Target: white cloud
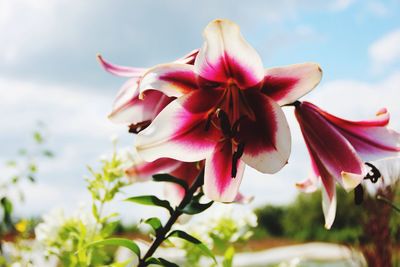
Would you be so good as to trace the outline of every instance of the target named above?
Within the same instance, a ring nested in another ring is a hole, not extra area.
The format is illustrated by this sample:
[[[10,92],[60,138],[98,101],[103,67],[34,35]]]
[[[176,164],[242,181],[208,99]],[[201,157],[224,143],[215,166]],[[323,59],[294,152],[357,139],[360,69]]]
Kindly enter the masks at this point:
[[[94,138],[107,136],[122,128],[113,124],[105,118],[110,110],[111,104],[114,97],[112,93],[106,94],[102,91],[98,92],[94,89],[69,86],[60,86],[42,83],[30,82],[26,82],[15,80],[0,78],[0,99],[2,99],[2,104],[0,110],[2,114],[7,114],[2,121],[0,127],[2,134],[11,135],[21,133],[22,129],[32,130],[35,120],[42,120],[48,124],[52,133],[65,135],[77,134]]]
[[[384,3],[380,1],[369,1],[366,6],[367,11],[371,14],[378,17],[383,17],[387,16],[390,12],[389,7]]]
[[[387,69],[387,68],[400,61],[400,29],[396,29],[388,33],[373,43],[369,48],[369,55],[372,61],[373,67],[372,65],[374,71],[382,71]]]
[[[340,11],[344,10],[348,8],[357,1],[355,0],[334,0],[336,1],[332,1],[331,8],[336,11]]]
[[[149,1],[130,1],[126,0],[109,2],[91,0],[72,3],[66,0],[53,1],[49,0],[0,0],[0,36],[8,36],[0,41],[0,71],[6,75],[22,78],[34,78],[38,80],[92,83],[102,87],[108,79],[98,75],[94,57],[97,52],[102,52],[106,56],[124,64],[152,65],[164,60],[171,60],[182,53],[197,47],[201,44],[201,31],[208,22],[217,17],[224,17],[232,19],[244,28],[251,38],[257,39],[261,30],[265,33],[265,29],[290,21],[296,20],[303,11],[332,11],[332,3],[340,9],[347,8],[352,1],[346,0],[327,1],[311,0],[254,1],[251,3],[236,1],[233,9],[232,2],[225,0],[217,1],[207,0],[202,1],[182,0],[167,2],[161,0]],[[134,51],[148,51],[148,53],[138,53]],[[129,55],[135,56],[131,61]],[[197,10],[189,13],[188,10]],[[191,21],[183,24],[182,21]]]
[[[86,193],[84,188],[76,188],[63,185],[54,185],[42,183],[37,183],[33,184],[28,182],[21,183],[20,189],[24,196],[24,202],[16,201],[19,197],[17,191],[13,191],[11,195],[16,205],[15,210],[17,216],[36,216],[48,212],[56,207],[61,207],[67,210],[73,210],[81,201],[85,200],[85,195]]]

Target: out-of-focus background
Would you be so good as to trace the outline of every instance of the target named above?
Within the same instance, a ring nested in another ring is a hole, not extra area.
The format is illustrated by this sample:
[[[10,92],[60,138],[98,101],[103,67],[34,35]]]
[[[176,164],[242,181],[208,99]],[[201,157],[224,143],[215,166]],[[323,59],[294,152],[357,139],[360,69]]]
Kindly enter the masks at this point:
[[[131,147],[134,141],[133,135],[128,134],[125,126],[113,124],[106,118],[114,98],[124,80],[104,72],[96,60],[97,52],[115,64],[144,67],[173,60],[202,45],[202,29],[214,18],[228,18],[240,25],[243,35],[258,51],[266,68],[310,61],[320,63],[324,73],[320,85],[302,99],[310,101],[336,115],[351,119],[369,118],[382,107],[387,107],[392,115],[391,127],[400,131],[400,0],[331,0],[234,1],[156,0],[79,1],[55,0],[0,0],[0,163],[19,156],[18,149],[31,146],[31,134],[39,122],[45,123],[46,146],[54,153],[54,157],[41,159],[39,173],[34,184],[24,180],[19,186],[25,194],[25,202],[15,202],[14,212],[16,217],[38,217],[59,206],[68,211],[76,209],[79,202],[89,202],[84,177],[88,175],[86,164],[96,166],[99,156],[111,152],[110,136],[117,134],[119,139],[118,147]],[[288,165],[276,175],[264,175],[248,167],[241,188],[242,193],[256,197],[250,206],[254,208],[264,205],[285,205],[293,202],[298,193],[294,185],[308,176],[310,172],[308,156],[291,109],[286,110],[291,128],[293,143],[292,154]],[[158,209],[135,207],[118,201],[110,208],[121,212],[124,221],[132,223],[144,217],[158,214]],[[162,187],[154,183],[144,183],[125,190],[127,196],[149,192],[162,194]],[[0,175],[6,177],[9,169],[0,165]]]

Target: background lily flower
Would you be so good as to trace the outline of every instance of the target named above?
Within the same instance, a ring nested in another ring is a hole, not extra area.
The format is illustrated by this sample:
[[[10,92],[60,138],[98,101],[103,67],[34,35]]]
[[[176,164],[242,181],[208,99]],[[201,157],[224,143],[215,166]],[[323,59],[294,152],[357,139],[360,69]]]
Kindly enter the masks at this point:
[[[149,70],[143,77],[140,83],[140,90],[142,94],[150,90],[157,90],[176,99],[163,109],[150,126],[138,135],[136,145],[139,154],[145,161],[152,161],[165,157],[191,162],[206,159],[204,192],[211,199],[224,202],[233,201],[237,194],[245,164],[265,173],[276,173],[287,163],[291,147],[289,127],[280,106],[291,103],[314,88],[319,83],[322,73],[317,63],[307,63],[264,70],[260,57],[254,49],[244,40],[237,25],[227,20],[214,20],[204,30],[204,43],[195,60],[194,65],[172,64],[159,65]]]
[[[364,161],[384,155],[390,155],[397,154],[400,150],[400,135],[386,127],[389,121],[389,115],[386,109],[381,110],[374,119],[362,121],[351,121],[342,119],[332,115],[312,104],[308,102],[296,103],[295,114],[300,126],[306,144],[310,155],[314,176],[302,183],[297,184],[299,188],[305,190],[315,189],[317,181],[321,180],[323,187],[323,211],[324,211],[326,227],[330,228],[334,220],[336,209],[336,181],[340,184],[348,191],[353,189],[362,181],[368,170],[364,164]]]
[[[126,170],[126,174],[130,180],[137,181],[147,181],[151,180],[152,176],[156,174],[161,174],[165,173],[169,174],[186,182],[190,186],[192,185],[199,172],[201,167],[201,163],[193,162],[189,163],[185,162],[181,162],[173,159],[165,158],[161,158],[157,160],[152,162],[148,162],[142,161],[138,158],[136,162],[132,166]],[[177,184],[173,183],[165,183],[164,188],[164,195],[166,198],[172,205],[177,206],[183,198],[185,194],[184,188]]]
[[[192,185],[200,170],[204,166],[204,162],[183,162],[168,158],[161,158],[151,162],[145,162],[136,154],[133,155],[133,164],[125,172],[129,179],[134,182],[142,182],[151,180],[151,177],[156,174],[162,174],[166,173],[183,180],[190,186]],[[185,194],[184,188],[174,183],[165,183],[164,188],[164,195],[171,204],[177,206],[183,198]],[[246,196],[240,193],[238,193],[234,201],[235,203],[244,204],[251,202],[253,198],[252,196]]]
[[[169,97],[158,91],[150,91],[146,93],[146,97],[139,98],[139,93],[138,86],[143,74],[149,69],[114,65],[107,61],[99,54],[97,57],[102,67],[110,73],[120,77],[125,77],[129,78],[120,89],[112,106],[112,111],[109,115],[109,119],[117,123],[127,123],[132,125],[130,130],[137,132],[141,130],[147,126],[164,107],[174,99]],[[174,61],[174,63],[181,64],[193,64],[195,57],[197,56],[198,50],[193,50],[185,56]]]

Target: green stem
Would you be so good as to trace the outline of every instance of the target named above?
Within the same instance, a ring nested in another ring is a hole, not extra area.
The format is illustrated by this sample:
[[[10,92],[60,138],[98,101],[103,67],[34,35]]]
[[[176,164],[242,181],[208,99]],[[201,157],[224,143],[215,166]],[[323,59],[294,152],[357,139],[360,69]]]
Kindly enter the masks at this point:
[[[380,195],[379,194],[376,198],[379,200],[384,202],[389,205],[396,211],[400,213],[400,208],[395,205],[388,199]]]
[[[204,167],[199,173],[195,181],[191,187],[187,191],[184,197],[178,206],[174,210],[164,227],[161,228],[155,239],[146,253],[139,261],[138,267],[143,267],[147,266],[146,264],[146,260],[151,257],[157,249],[162,243],[165,239],[166,236],[171,229],[171,228],[177,220],[183,213],[182,210],[189,204],[197,190],[203,185],[204,179]]]

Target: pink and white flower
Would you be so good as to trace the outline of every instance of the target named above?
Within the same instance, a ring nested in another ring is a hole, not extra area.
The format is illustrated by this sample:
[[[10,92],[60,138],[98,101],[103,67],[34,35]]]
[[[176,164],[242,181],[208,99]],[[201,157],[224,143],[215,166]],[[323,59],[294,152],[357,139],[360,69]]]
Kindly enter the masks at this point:
[[[146,94],[150,90],[156,90],[170,97],[178,97],[162,110],[149,127],[138,134],[136,142],[137,151],[144,160],[151,161],[167,157],[182,161],[193,162],[206,159],[204,192],[211,199],[224,202],[232,202],[237,195],[244,168],[246,164],[264,173],[274,173],[280,170],[287,162],[290,152],[291,144],[289,128],[286,119],[280,106],[291,103],[311,90],[319,83],[322,73],[317,63],[306,63],[265,70],[258,54],[243,38],[237,25],[227,20],[214,20],[204,30],[205,41],[194,61],[194,65],[173,63],[156,66],[145,73],[140,83],[141,94]]]
[[[186,182],[188,186],[192,185],[201,170],[204,166],[204,162],[183,162],[168,158],[161,158],[151,162],[146,162],[142,160],[135,154],[133,158],[133,164],[125,172],[129,179],[134,182],[140,182],[149,181],[153,175],[167,173]],[[165,183],[164,188],[164,194],[167,200],[174,206],[178,206],[185,194],[185,190],[181,186],[174,183]],[[245,196],[239,193],[233,202],[240,204],[245,204],[252,201],[253,197],[249,196]]]
[[[310,155],[314,176],[302,183],[297,184],[299,188],[308,191],[316,190],[316,184],[321,180],[323,187],[323,209],[325,217],[325,224],[326,228],[330,228],[334,220],[336,211],[336,181],[348,191],[354,189],[363,179],[368,172],[368,169],[363,162],[378,157],[400,154],[400,134],[387,128],[389,121],[389,115],[386,109],[380,110],[375,119],[360,121],[351,121],[339,118],[327,112],[308,102],[296,103],[295,114],[300,126],[306,144]]]
[[[135,161],[130,168],[127,169],[125,173],[130,180],[135,181],[149,181],[153,175],[167,173],[186,182],[187,186],[191,186],[199,173],[202,163],[193,162],[189,163],[185,162],[181,162],[173,159],[165,158],[161,158],[156,160],[152,162],[146,162],[142,160],[138,157],[135,157]],[[177,184],[173,183],[165,183],[164,188],[164,194],[166,198],[172,205],[177,206],[183,198],[185,194],[184,188]]]
[[[109,115],[109,119],[114,122],[131,124],[131,130],[136,133],[148,126],[150,123],[162,109],[174,99],[173,97],[169,97],[161,92],[152,90],[146,93],[146,97],[139,97],[138,85],[143,75],[148,69],[115,65],[107,61],[99,54],[97,57],[102,67],[111,74],[121,77],[129,78],[120,89],[113,104],[112,111]],[[173,62],[177,64],[193,64],[195,57],[197,56],[198,50],[193,50],[193,51],[181,58]]]

